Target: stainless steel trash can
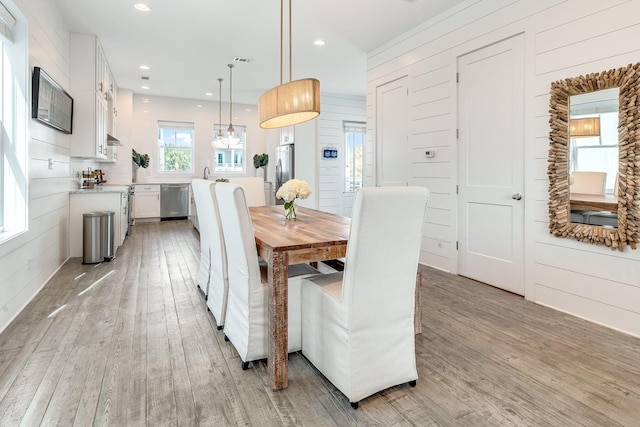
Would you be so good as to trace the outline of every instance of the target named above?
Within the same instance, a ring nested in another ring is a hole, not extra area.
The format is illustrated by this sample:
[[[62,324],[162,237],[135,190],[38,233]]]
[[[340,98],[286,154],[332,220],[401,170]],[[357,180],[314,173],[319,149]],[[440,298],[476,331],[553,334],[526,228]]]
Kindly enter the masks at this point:
[[[109,211],[103,211],[101,219],[101,228],[102,250],[102,256],[104,260],[109,261],[113,260],[115,257],[115,212]]]
[[[102,236],[102,232],[101,228],[103,213],[101,212],[89,212],[83,214],[83,264],[91,264],[103,262]]]

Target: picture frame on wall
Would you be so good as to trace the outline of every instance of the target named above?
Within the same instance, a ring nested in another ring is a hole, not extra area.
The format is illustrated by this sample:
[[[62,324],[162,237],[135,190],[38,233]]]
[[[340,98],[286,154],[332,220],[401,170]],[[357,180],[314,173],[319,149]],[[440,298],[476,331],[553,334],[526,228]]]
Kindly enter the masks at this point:
[[[34,67],[32,83],[32,118],[33,118],[60,131],[67,134],[72,134],[73,108],[73,98],[40,67]]]

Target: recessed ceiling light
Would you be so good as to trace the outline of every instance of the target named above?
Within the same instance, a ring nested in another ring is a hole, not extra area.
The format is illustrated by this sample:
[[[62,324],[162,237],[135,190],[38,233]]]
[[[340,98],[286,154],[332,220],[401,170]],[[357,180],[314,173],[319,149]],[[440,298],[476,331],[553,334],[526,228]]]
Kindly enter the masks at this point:
[[[144,103],[149,103],[149,99],[145,98],[143,98],[142,101]]]
[[[198,108],[202,108],[203,106],[199,104],[197,106]]]
[[[245,110],[246,112],[250,112],[253,110],[250,108],[246,108]]]
[[[150,89],[149,86],[141,86],[141,89],[145,89],[146,90]]]
[[[205,95],[208,96],[213,96],[213,93],[209,92],[206,92]]]
[[[149,6],[144,3],[136,3],[135,5],[134,3],[134,8],[140,11],[144,12],[148,12],[152,9]]]
[[[318,46],[322,46],[326,44],[325,40],[319,39],[314,41],[314,45]]]
[[[139,69],[145,70],[149,70],[151,68],[147,65],[141,65],[140,64]]]

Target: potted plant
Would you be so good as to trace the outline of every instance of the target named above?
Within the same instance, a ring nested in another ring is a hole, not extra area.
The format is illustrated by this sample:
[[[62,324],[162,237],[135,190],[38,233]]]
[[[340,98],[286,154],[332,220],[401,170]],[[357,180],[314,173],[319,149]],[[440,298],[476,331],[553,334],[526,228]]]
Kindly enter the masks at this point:
[[[148,154],[140,154],[134,149],[132,149],[132,181],[134,184],[137,180],[136,179],[137,171],[139,167],[147,168],[150,162],[150,158]]]
[[[258,168],[263,168],[263,178],[266,182],[267,174],[267,167],[269,158],[268,154],[264,153],[260,154],[255,154],[253,158],[254,168],[255,166],[256,172],[256,177]]]

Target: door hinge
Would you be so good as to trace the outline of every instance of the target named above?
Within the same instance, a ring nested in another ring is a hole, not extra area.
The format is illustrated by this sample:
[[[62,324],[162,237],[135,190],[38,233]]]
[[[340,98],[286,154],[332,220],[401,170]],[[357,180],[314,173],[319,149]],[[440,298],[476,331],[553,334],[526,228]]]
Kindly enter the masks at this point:
[[[456,139],[459,139],[459,129],[456,129]]]
[[[460,249],[459,248],[459,244],[457,240],[456,242],[456,250]]]
[[[459,74],[457,71],[456,76],[456,82],[459,83]]]
[[[459,185],[456,185],[456,194],[459,194]]]

